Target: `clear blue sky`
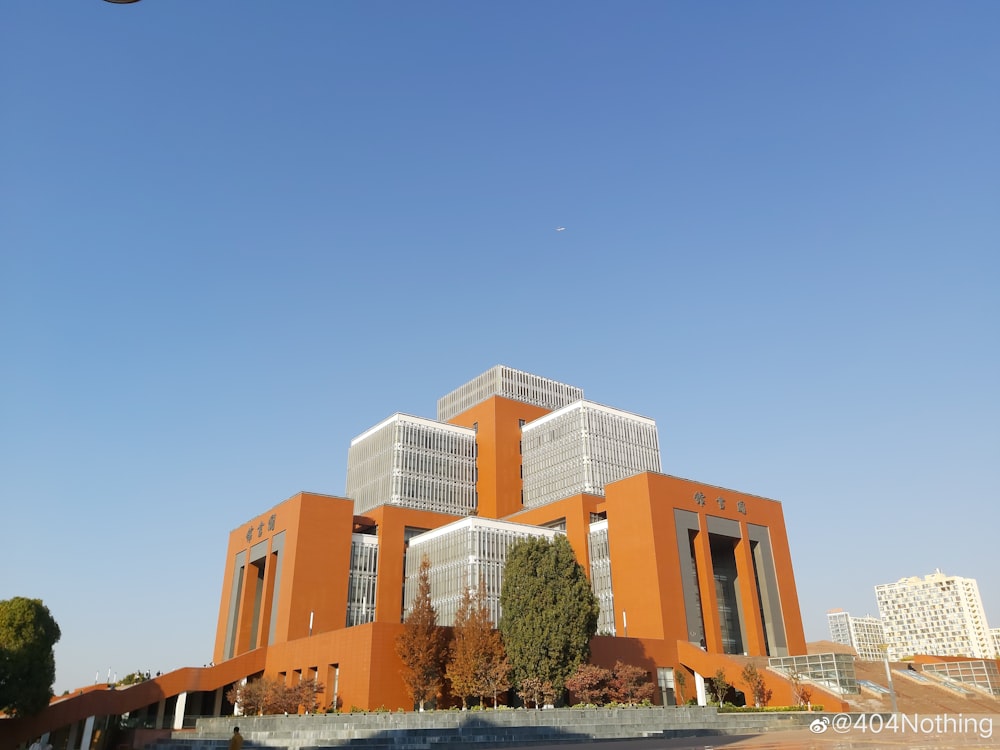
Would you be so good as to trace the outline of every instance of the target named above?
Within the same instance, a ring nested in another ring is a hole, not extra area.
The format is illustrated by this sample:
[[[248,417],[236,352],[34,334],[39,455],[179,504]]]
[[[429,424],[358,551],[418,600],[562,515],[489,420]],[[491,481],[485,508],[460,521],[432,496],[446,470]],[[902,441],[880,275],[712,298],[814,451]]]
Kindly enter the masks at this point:
[[[873,585],[935,570],[978,579],[991,624],[1000,627],[1000,589],[996,560],[1000,475],[1000,5],[994,2],[503,2],[268,2],[151,0],[120,7],[96,0],[8,0],[0,5],[0,493],[5,544],[0,595],[43,598],[60,624],[56,692],[93,682],[95,673],[165,670],[210,662],[229,531],[300,490],[343,494],[349,440],[396,410],[433,417],[437,398],[498,362],[580,386],[594,400],[647,415],[658,422],[665,472],[783,501],[807,638],[825,638],[827,609],[877,614]]]

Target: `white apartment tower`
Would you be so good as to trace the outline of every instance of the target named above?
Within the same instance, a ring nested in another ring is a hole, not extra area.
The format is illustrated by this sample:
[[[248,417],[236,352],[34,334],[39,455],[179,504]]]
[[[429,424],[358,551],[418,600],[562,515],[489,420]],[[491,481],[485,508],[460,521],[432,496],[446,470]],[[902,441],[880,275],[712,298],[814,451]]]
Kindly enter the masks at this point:
[[[990,633],[976,580],[946,575],[938,570],[922,579],[918,577],[904,578],[895,583],[876,585],[875,590],[879,609],[884,625],[890,659],[899,659],[917,654],[926,654],[942,656],[966,656],[972,658],[995,658],[996,650]]]
[[[844,645],[852,646],[850,630],[850,614],[842,609],[835,609],[827,612],[830,637],[832,642]]]
[[[866,661],[879,661],[883,659],[885,640],[884,626],[881,619],[869,616],[863,617],[852,617],[848,612],[838,609],[828,612],[828,622],[832,641],[838,643],[850,646],[855,650],[859,659]]]

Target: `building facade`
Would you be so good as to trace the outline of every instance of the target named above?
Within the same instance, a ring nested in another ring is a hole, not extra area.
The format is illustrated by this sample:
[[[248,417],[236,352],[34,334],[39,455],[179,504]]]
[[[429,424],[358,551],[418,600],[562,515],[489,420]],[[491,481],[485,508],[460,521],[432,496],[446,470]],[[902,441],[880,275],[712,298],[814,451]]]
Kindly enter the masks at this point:
[[[661,468],[657,429],[653,420],[616,409],[581,400],[522,426],[522,455],[523,505],[527,508],[534,508],[581,493],[603,496],[606,484],[647,471],[659,472]]]
[[[322,700],[364,706],[409,706],[392,646],[413,597],[420,560],[429,559],[432,600],[441,624],[450,625],[464,589],[485,582],[492,616],[499,620],[499,596],[507,550],[519,537],[565,534],[589,577],[601,608],[594,658],[633,660],[637,649],[649,671],[663,682],[685,667],[677,643],[695,644],[698,654],[786,656],[806,652],[781,505],[775,501],[661,473],[657,427],[652,419],[585,400],[582,389],[499,365],[439,399],[436,420],[396,413],[355,438],[349,449],[345,498],[302,493],[231,533],[215,655],[218,662],[267,645],[267,673],[283,677],[316,676],[330,691]]]
[[[939,570],[923,578],[912,577],[875,587],[876,597],[885,632],[885,636],[890,658],[896,660],[920,654],[981,658],[995,658],[996,650],[987,622],[977,583],[974,579],[946,575]]]
[[[388,504],[459,515],[468,515],[476,511],[475,488],[475,430],[398,413],[384,420],[353,440],[348,453],[346,494],[354,501],[356,513],[363,513],[381,505]]]
[[[509,548],[519,540],[531,537],[551,538],[558,534],[556,530],[490,519],[467,518],[421,534],[412,538],[407,552],[404,585],[404,616],[409,613],[415,597],[420,565],[425,557],[429,563],[429,579],[431,590],[431,603],[437,613],[437,624],[444,626],[452,626],[463,595],[466,591],[475,592],[481,581],[484,586],[485,602],[494,625],[499,624],[501,613],[500,598],[504,568]]]

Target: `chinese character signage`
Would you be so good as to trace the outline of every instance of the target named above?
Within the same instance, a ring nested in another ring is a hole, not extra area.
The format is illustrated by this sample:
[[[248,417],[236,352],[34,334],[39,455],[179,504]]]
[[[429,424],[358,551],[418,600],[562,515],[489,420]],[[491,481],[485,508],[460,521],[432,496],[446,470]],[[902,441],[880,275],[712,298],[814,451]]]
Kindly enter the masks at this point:
[[[255,527],[252,523],[247,530],[246,535],[246,540],[248,543],[253,541],[255,534],[258,539],[263,537],[265,526],[265,521],[260,521]],[[266,527],[269,532],[273,532],[276,527],[276,514],[271,514],[267,520]]]

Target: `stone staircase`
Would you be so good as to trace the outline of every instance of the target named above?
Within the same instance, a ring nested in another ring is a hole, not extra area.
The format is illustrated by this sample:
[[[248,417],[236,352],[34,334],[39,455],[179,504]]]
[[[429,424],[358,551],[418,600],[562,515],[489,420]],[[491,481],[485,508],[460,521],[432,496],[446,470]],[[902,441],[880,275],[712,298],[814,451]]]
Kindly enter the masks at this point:
[[[908,669],[906,664],[892,663],[893,684],[897,698],[897,704],[900,711],[906,713],[939,714],[996,714],[1000,709],[1000,700],[982,691],[974,690],[969,685],[967,694],[959,694],[954,688],[941,683],[933,678],[929,673],[915,672],[916,678],[903,673]],[[880,685],[887,686],[884,663],[855,661],[856,676],[860,679],[867,679]],[[888,696],[866,698],[863,703],[852,700],[852,710],[889,711],[890,700]],[[920,675],[926,679],[920,680]]]
[[[608,709],[507,710],[483,712],[441,711],[443,712],[251,717],[199,719],[196,729],[174,732],[170,738],[147,746],[147,750],[227,750],[233,727],[238,725],[244,738],[244,750],[307,750],[336,747],[372,750],[448,750],[576,743],[580,741],[754,734],[806,727],[818,714],[792,713],[719,714],[716,708],[687,706]]]

